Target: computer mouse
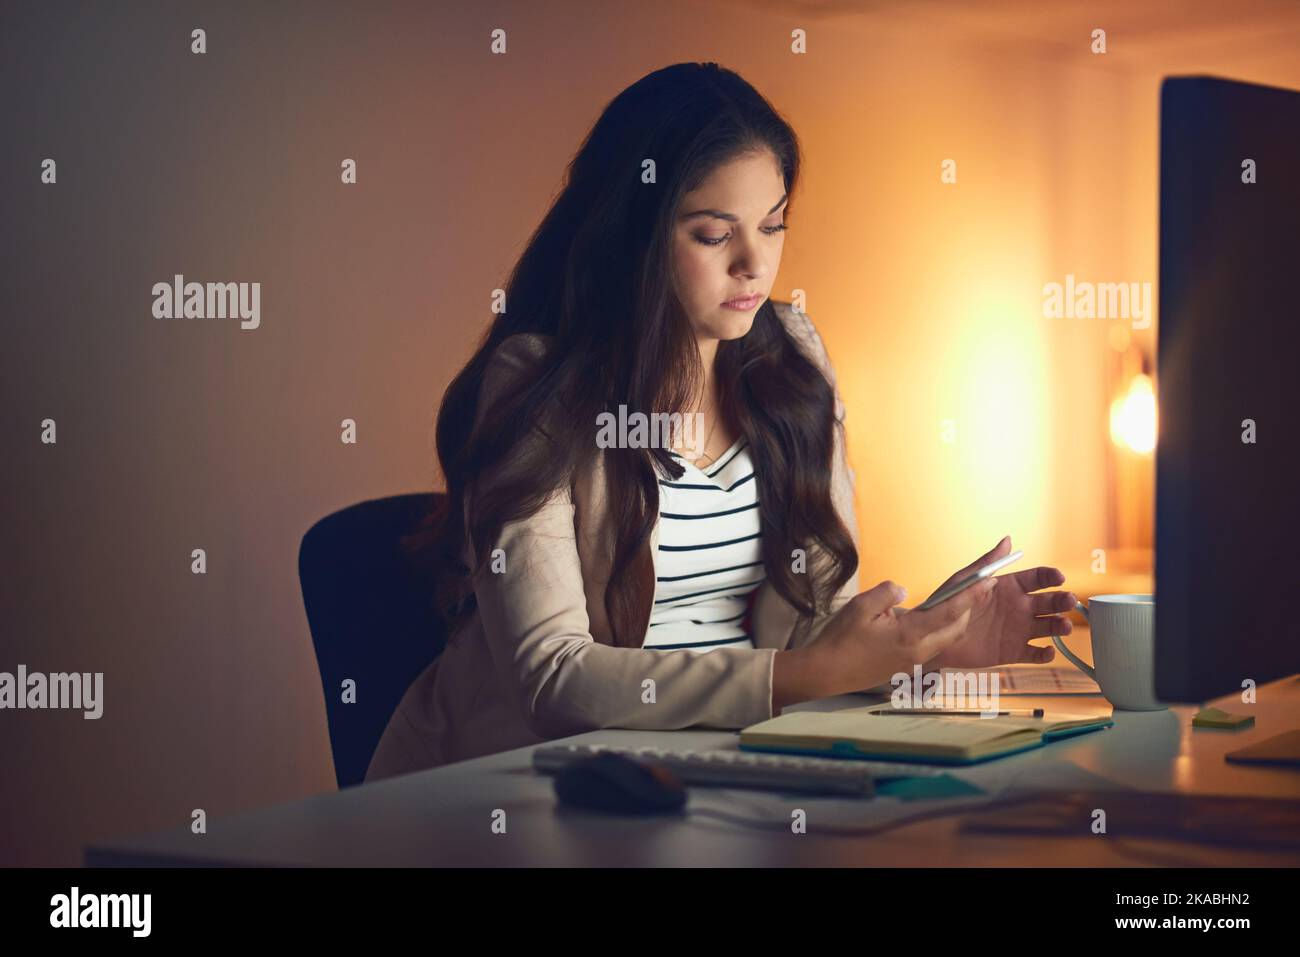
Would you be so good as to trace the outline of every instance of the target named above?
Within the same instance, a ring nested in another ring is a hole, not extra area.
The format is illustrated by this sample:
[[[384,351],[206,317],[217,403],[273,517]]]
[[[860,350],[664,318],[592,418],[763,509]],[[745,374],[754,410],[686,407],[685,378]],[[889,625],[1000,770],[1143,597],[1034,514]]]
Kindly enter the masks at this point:
[[[623,755],[608,753],[593,756],[559,771],[555,776],[554,786],[561,803],[615,813],[640,815],[680,813],[687,801],[687,789],[677,775],[662,767],[638,761]]]

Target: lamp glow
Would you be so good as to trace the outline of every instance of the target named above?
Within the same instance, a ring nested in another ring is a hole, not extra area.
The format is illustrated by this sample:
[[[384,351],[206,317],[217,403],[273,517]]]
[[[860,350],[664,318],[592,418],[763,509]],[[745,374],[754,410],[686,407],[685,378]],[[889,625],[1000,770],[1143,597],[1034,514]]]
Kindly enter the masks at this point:
[[[1124,446],[1140,454],[1150,453],[1155,447],[1157,426],[1156,405],[1152,380],[1146,374],[1136,374],[1130,382],[1127,393],[1112,401],[1110,412],[1110,428],[1112,441],[1117,445]]]

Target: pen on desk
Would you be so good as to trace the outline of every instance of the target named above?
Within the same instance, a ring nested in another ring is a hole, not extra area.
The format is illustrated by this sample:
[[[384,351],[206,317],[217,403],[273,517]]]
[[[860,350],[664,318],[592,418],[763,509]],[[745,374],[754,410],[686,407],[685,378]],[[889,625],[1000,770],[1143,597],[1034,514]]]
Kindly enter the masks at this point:
[[[975,710],[953,710],[937,708],[924,709],[904,708],[891,708],[872,711],[868,713],[875,715],[892,715],[890,714],[921,716],[950,716],[954,715],[963,716],[971,715],[984,716],[986,712]],[[1019,716],[1039,718],[1045,717],[1045,711],[1041,707],[1030,710],[1006,711],[999,711],[992,714],[998,716]]]

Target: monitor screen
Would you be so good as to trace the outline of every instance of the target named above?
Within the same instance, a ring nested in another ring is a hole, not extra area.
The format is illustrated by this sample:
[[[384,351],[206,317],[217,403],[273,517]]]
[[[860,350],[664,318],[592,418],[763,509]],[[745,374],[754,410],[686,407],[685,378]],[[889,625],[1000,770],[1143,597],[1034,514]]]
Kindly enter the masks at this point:
[[[1156,456],[1156,695],[1167,702],[1200,702],[1300,671],[1300,321],[1300,93],[1207,77],[1167,78],[1161,96],[1158,369],[1159,435]]]

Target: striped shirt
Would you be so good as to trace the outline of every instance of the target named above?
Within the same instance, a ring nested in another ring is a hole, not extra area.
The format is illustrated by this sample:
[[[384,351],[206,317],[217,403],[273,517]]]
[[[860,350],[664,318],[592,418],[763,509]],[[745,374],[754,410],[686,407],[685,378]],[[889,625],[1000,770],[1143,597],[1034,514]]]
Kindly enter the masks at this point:
[[[659,479],[659,541],[655,557],[656,587],[648,631],[643,647],[663,650],[684,648],[705,652],[721,647],[755,647],[743,627],[748,595],[761,585],[765,577],[761,552],[761,532],[757,484],[744,437],[703,470],[672,452],[685,471],[678,481]]]

